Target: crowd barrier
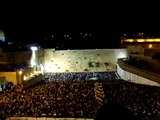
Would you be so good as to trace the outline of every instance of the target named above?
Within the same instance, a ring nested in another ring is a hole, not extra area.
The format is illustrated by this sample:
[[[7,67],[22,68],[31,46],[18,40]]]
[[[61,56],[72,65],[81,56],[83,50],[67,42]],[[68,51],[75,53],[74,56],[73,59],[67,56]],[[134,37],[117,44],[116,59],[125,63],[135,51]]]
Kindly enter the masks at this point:
[[[95,119],[87,118],[54,118],[40,117],[35,118],[37,117],[11,117],[6,120],[93,120]]]

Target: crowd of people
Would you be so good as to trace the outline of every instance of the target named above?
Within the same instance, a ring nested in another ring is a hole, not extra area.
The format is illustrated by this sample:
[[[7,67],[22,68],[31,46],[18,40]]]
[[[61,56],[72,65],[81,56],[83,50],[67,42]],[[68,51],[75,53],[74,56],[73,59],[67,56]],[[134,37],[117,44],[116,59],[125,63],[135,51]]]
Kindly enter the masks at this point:
[[[52,81],[55,80],[60,81],[60,80],[69,82],[67,81],[72,80],[70,81],[74,80],[95,80],[93,79],[91,78],[97,78],[96,81],[97,79],[100,80],[111,80],[120,79],[120,78],[116,72],[78,72],[72,73],[73,72],[69,73],[49,73],[45,74],[44,80],[45,79],[47,79]]]
[[[127,59],[126,58],[124,62],[132,66],[145,70],[159,74],[160,72],[160,71],[159,67],[144,60],[139,59],[132,57],[134,58]]]
[[[94,72],[96,73],[90,72],[86,72],[82,73],[46,73],[42,81],[36,85],[29,88],[18,91],[14,89],[5,94],[0,96],[0,119],[4,119],[17,116],[20,117],[66,117],[70,117],[91,118],[95,118],[97,112],[101,106],[105,103],[109,101],[115,101],[119,103],[127,108],[143,120],[149,120],[152,118],[160,116],[160,88],[153,86],[143,85],[132,83],[119,79],[118,78],[115,72]],[[91,80],[89,79],[97,76],[98,80]]]
[[[153,120],[156,118],[160,118],[160,88],[155,86],[144,85],[140,84],[132,83],[122,80],[118,80],[120,81],[103,81],[104,83],[102,84],[104,89],[105,97],[106,101],[115,101],[119,103],[124,106],[135,114],[135,116],[136,116],[142,120]]]

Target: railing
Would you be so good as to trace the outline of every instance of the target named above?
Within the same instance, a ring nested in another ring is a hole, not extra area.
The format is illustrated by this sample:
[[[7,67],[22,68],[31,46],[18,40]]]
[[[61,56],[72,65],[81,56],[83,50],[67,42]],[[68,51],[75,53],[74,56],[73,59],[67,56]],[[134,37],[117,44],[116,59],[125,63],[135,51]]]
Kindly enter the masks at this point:
[[[93,120],[95,119],[87,118],[54,118],[40,117],[11,117],[6,120]]]

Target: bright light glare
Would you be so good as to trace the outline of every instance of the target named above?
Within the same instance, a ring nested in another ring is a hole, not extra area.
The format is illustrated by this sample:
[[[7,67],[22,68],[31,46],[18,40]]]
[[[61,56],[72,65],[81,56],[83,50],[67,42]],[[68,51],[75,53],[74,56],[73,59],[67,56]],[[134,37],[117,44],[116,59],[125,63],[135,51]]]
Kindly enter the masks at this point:
[[[33,46],[31,48],[32,51],[36,51],[37,49],[37,47]]]
[[[20,76],[22,73],[22,71],[19,71]]]
[[[34,74],[32,73],[31,72],[30,77],[33,77]]]
[[[28,78],[25,76],[24,75],[23,80],[26,80]]]
[[[152,39],[126,39],[122,41],[124,42],[160,42],[160,39],[158,38],[154,38]]]
[[[118,56],[118,58],[126,58],[127,57],[126,53],[122,52],[120,52]]]
[[[149,48],[152,48],[152,44],[149,44]]]
[[[30,63],[32,67],[36,65],[36,53],[37,47],[33,46],[31,47],[32,53],[32,54],[31,58]]]

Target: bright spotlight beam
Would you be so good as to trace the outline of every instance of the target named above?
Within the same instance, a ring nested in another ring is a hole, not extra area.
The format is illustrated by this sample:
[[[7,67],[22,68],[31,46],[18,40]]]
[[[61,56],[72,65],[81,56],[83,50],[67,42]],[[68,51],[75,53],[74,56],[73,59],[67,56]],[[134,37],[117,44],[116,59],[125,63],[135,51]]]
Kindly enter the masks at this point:
[[[31,58],[30,63],[32,67],[36,65],[36,50],[39,49],[35,46],[31,46],[30,49],[32,50],[32,54]]]
[[[37,49],[37,47],[33,46],[30,48],[32,51],[36,51]]]

